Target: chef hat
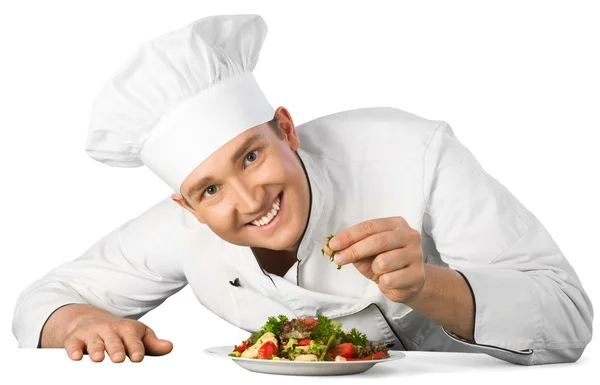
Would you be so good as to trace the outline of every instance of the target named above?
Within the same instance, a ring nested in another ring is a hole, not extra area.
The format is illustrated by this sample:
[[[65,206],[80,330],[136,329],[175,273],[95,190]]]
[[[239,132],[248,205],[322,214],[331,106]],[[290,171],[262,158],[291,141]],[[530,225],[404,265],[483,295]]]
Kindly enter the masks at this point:
[[[137,167],[145,165],[179,194],[181,183],[200,163],[226,143],[244,131],[273,119],[274,112],[252,75],[267,31],[265,21],[258,15],[224,15],[199,19],[182,28],[142,43],[134,53],[116,72],[100,91],[93,104],[85,151],[94,159],[109,166],[124,167]]]

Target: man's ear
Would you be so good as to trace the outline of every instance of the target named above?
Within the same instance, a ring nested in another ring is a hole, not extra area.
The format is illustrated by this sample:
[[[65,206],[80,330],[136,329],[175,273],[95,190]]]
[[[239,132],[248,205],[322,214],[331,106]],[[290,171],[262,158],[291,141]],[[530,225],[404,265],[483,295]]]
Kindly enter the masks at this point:
[[[197,214],[196,210],[189,206],[187,204],[184,200],[182,196],[176,194],[172,194],[172,200],[174,201],[182,207],[187,210],[200,222],[204,224],[205,224],[205,222],[202,217]]]
[[[275,115],[277,116],[280,129],[284,135],[286,140],[289,144],[291,150],[296,151],[300,146],[300,141],[293,122],[291,115],[285,107],[281,106],[276,109]]]

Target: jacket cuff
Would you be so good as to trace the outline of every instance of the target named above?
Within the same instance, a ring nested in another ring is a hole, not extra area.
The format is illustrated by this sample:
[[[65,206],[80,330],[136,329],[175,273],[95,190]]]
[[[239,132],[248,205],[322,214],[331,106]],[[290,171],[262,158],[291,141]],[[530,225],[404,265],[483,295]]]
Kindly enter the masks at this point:
[[[42,291],[37,292],[35,296],[29,296],[22,301],[20,305],[16,310],[13,322],[13,333],[17,339],[19,348],[41,348],[41,333],[47,321],[54,312],[65,305],[77,303],[85,304],[85,301],[72,295],[65,295],[59,288],[54,290]]]
[[[520,271],[486,268],[477,269],[463,269],[459,272],[467,282],[473,298],[474,314],[474,341],[468,341],[444,329],[445,334],[454,340],[468,345],[477,352],[485,353],[507,361],[522,364],[529,364],[533,352],[531,348],[542,340],[542,330],[541,315],[536,298],[534,281]]]

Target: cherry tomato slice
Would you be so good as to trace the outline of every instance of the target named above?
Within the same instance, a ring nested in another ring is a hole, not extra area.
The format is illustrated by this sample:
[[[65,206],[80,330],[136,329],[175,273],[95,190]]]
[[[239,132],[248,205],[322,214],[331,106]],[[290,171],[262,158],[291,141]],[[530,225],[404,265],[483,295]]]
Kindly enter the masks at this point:
[[[298,346],[306,346],[310,345],[311,339],[302,339],[298,340]]]
[[[258,353],[258,359],[271,359],[271,356],[276,355],[277,355],[277,347],[272,341],[268,341],[265,343],[259,348]]]
[[[235,351],[242,353],[243,352],[247,349],[247,341],[243,341],[242,343],[235,348]]]
[[[330,351],[330,355],[334,358],[338,356],[341,356],[345,358],[349,358],[353,357],[355,349],[354,350],[354,345],[351,343],[343,343],[336,346],[332,349]]]
[[[318,320],[310,318],[304,318],[304,324],[309,327],[311,327],[315,326],[319,324]]]

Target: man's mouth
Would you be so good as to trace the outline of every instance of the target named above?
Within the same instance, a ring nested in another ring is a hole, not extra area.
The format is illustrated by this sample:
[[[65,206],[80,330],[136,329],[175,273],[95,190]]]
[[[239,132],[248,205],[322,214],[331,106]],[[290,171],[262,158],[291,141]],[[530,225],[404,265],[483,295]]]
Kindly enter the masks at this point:
[[[247,224],[248,225],[259,227],[267,226],[270,223],[276,218],[281,208],[281,200],[284,192],[280,192],[277,197],[273,203],[270,209],[266,214]]]

